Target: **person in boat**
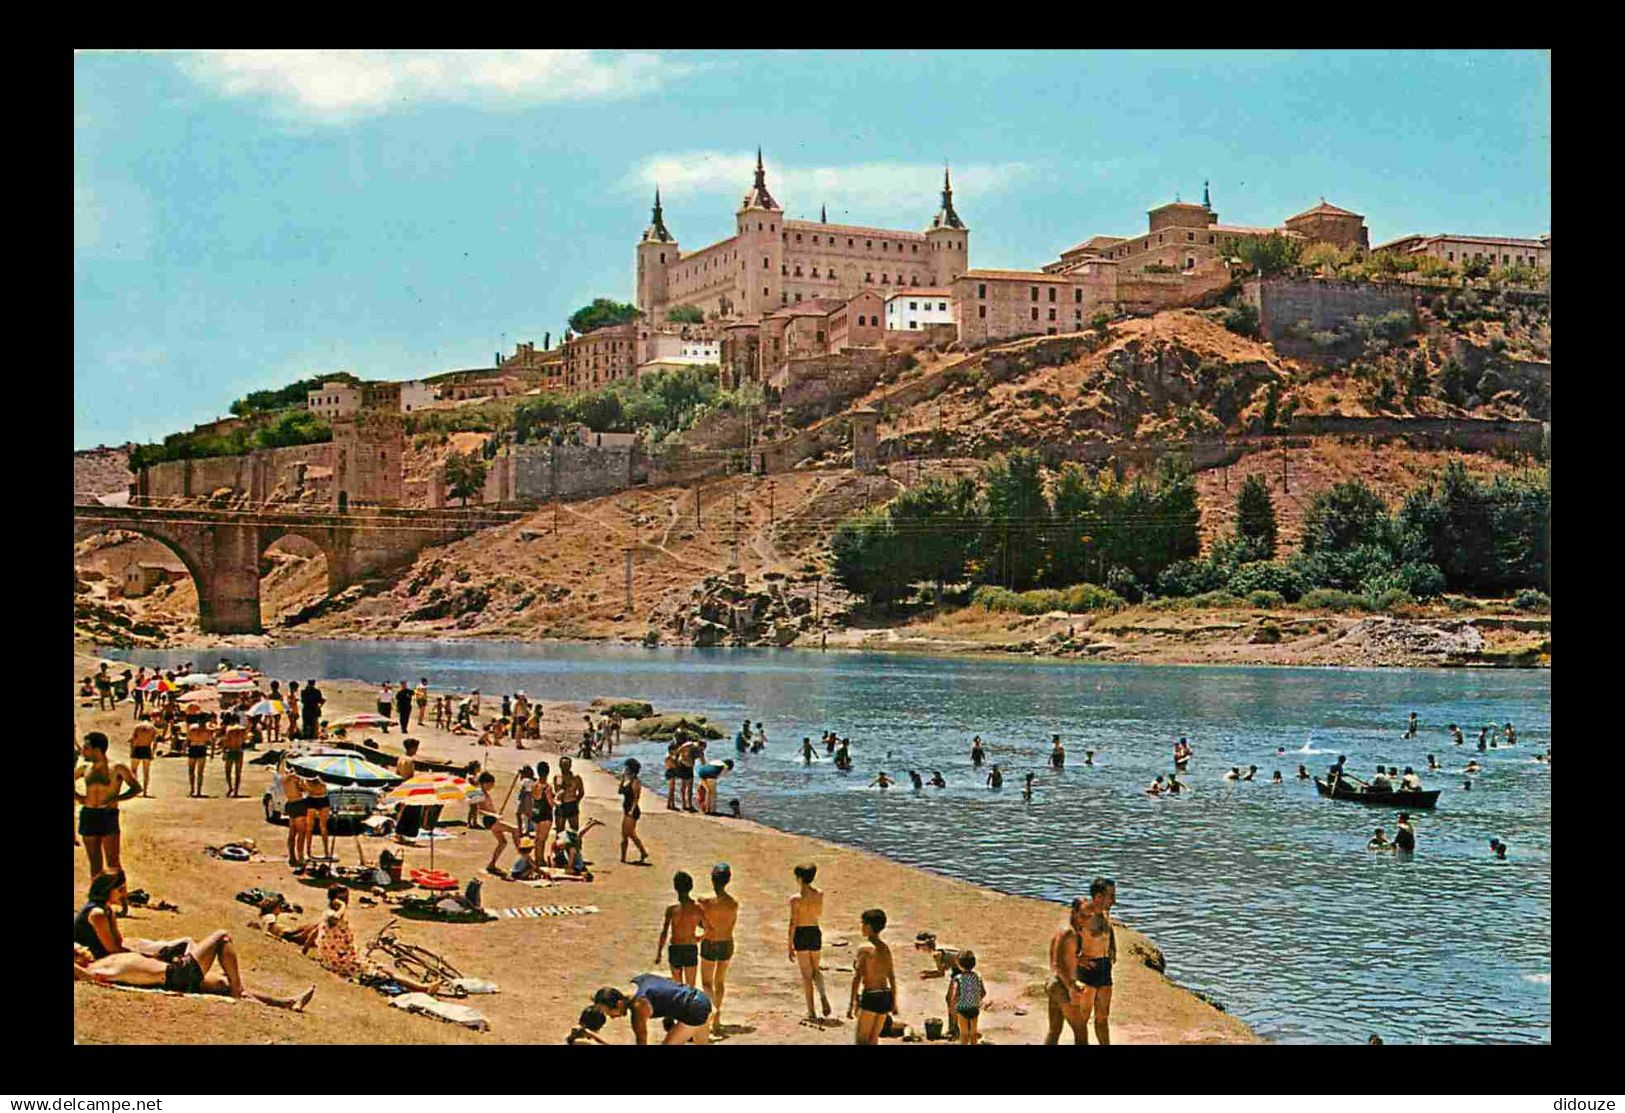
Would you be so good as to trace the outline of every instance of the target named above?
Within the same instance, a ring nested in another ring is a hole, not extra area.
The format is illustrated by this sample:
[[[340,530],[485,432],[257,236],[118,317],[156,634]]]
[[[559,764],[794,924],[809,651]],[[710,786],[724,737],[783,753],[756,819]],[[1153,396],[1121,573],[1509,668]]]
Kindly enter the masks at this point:
[[[1177,773],[1169,773],[1167,785],[1167,794],[1171,795],[1178,794],[1184,790],[1184,784],[1177,780]]]
[[[1280,770],[1274,771],[1271,779],[1271,783],[1276,785],[1283,784],[1283,778]]]
[[[932,776],[929,783],[932,787],[941,788],[946,787],[946,782],[939,770],[932,770]]]
[[[1050,765],[1058,771],[1064,767],[1065,757],[1065,750],[1061,742],[1061,736],[1057,733],[1052,736],[1052,748],[1050,758]]]
[[[1436,756],[1430,753],[1427,758],[1428,765],[1427,766],[1430,771],[1438,771],[1441,767],[1437,761]]]
[[[1300,763],[1297,774],[1297,780],[1310,779],[1311,775],[1304,764]]]
[[[1394,786],[1384,766],[1378,765],[1376,773],[1370,786],[1372,791],[1383,793],[1393,792]]]
[[[1421,791],[1422,785],[1419,777],[1411,767],[1406,767],[1400,782],[1400,790],[1405,791]]]
[[[1464,772],[1468,774],[1476,774],[1482,772],[1482,766],[1475,759],[1469,761],[1465,768]]]
[[[1451,733],[1453,745],[1463,745],[1465,740],[1462,731],[1456,723],[1451,723],[1448,728]]]
[[[1404,736],[1408,740],[1416,737],[1418,729],[1418,716],[1414,711],[1409,714],[1409,721],[1407,730]]]
[[[1377,828],[1372,837],[1367,844],[1366,850],[1379,850],[1384,851],[1393,849],[1394,845],[1385,836],[1383,828]]]
[[[1335,789],[1339,781],[1343,778],[1346,759],[1345,755],[1339,754],[1337,760],[1334,765],[1329,768],[1327,780],[1329,786]]]
[[[1394,843],[1395,849],[1402,853],[1409,854],[1415,852],[1415,832],[1411,826],[1409,813],[1401,812],[1398,817],[1398,823]]]
[[[1249,782],[1253,781],[1256,775],[1257,769],[1257,765],[1250,765],[1248,772],[1241,777],[1241,781]]]
[[[1166,790],[1163,781],[1163,777],[1159,773],[1151,784],[1145,790],[1146,794],[1154,797],[1161,796]]]
[[[1223,775],[1223,779],[1230,781],[1239,781],[1243,778],[1238,767],[1233,766],[1232,769]]]

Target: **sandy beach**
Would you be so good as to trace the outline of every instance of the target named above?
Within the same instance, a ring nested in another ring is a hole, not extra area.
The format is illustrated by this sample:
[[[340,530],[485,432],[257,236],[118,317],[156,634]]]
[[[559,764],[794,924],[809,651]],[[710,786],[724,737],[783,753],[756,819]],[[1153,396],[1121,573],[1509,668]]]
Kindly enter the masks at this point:
[[[696,878],[696,896],[708,894],[711,865],[730,862],[741,910],[723,1014],[724,1043],[851,1043],[852,1022],[824,1028],[804,1026],[801,982],[785,951],[787,904],[795,889],[792,866],[814,861],[826,897],[824,966],[835,1015],[843,1018],[863,908],[884,907],[899,974],[900,1019],[921,1032],[925,1018],[944,1016],[945,981],[919,979],[931,961],[910,946],[917,931],[932,930],[944,945],[975,948],[988,993],[981,1030],[989,1044],[1041,1043],[1048,1023],[1043,989],[1048,938],[1065,922],[1064,906],[1002,893],[899,864],[863,851],[778,831],[750,821],[669,812],[657,771],[646,770],[641,834],[653,868],[618,863],[620,809],[613,776],[578,762],[588,788],[582,817],[604,821],[586,838],[596,880],[536,889],[484,875],[487,908],[552,904],[597,905],[597,914],[454,924],[400,921],[401,937],[438,951],[464,973],[498,983],[500,993],[468,999],[491,1023],[485,1034],[392,1009],[383,995],[330,974],[291,945],[249,929],[254,912],[233,895],[253,885],[278,890],[311,913],[323,904],[322,888],[293,875],[285,863],[286,828],[265,823],[260,799],[272,776],[270,766],[246,765],[242,799],[225,799],[222,766],[210,760],[205,799],[187,799],[184,759],[163,757],[153,762],[152,797],[123,804],[123,860],[132,885],[181,906],[178,914],[134,908],[120,928],[127,937],[167,938],[230,929],[249,985],[274,993],[317,989],[306,1013],[294,1014],[243,1001],[129,992],[75,983],[75,1039],[84,1043],[560,1043],[594,989],[646,971],[667,972],[655,953],[664,906],[672,902],[671,873],[682,868]],[[1145,965],[1156,947],[1120,921],[1111,1032],[1116,1043],[1258,1043],[1249,1028]],[[484,758],[504,794],[519,766],[542,759],[556,769],[561,744],[575,749],[582,706],[546,701],[541,749],[485,748],[431,727],[413,729],[425,757],[462,762]],[[462,880],[479,875],[491,853],[491,835],[454,825],[435,849],[435,865]],[[110,760],[128,763],[131,706],[102,713],[75,700],[75,735],[102,729],[112,741]],[[372,685],[323,681],[327,717],[374,709]],[[238,863],[208,857],[204,847],[246,838],[256,841],[265,860]],[[351,920],[363,944],[389,919],[391,909],[352,902]],[[81,904],[89,876],[83,850],[74,848],[74,908]],[[334,842],[341,863],[357,863],[357,840],[347,835]],[[393,841],[363,837],[359,844],[371,863]],[[631,1043],[628,1025],[616,1021],[602,1033],[610,1042]],[[374,736],[386,751],[398,752],[399,731]],[[407,866],[428,866],[428,851],[408,848]],[[76,677],[95,670],[95,658],[77,657]]]

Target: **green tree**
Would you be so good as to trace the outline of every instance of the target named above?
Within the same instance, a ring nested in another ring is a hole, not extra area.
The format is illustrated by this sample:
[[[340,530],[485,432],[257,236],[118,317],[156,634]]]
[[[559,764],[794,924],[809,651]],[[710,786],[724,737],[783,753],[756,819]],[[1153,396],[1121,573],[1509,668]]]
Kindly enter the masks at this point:
[[[965,579],[967,561],[972,557],[980,525],[977,515],[977,487],[974,479],[967,476],[948,480],[933,480],[903,492],[886,509],[906,557],[904,563],[910,581],[930,579],[936,583],[939,597],[944,583],[959,583]]]
[[[704,322],[704,314],[702,310],[694,306],[685,304],[671,307],[668,311],[666,316],[667,322],[685,324],[699,324]]]
[[[447,456],[444,466],[444,475],[449,496],[462,499],[462,505],[466,506],[469,498],[479,495],[483,492],[487,469],[487,464],[478,452],[472,451],[466,454],[452,453]]]
[[[1549,589],[1550,469],[1537,469],[1511,477],[1499,476],[1487,483],[1474,480],[1460,460],[1452,460],[1435,482],[1412,492],[1401,507],[1396,525],[1401,536],[1411,541],[1405,556],[1437,565],[1449,590],[1507,592],[1525,587]]]
[[[1255,560],[1271,560],[1276,552],[1277,522],[1275,511],[1267,483],[1259,474],[1254,473],[1247,476],[1236,499],[1237,535],[1247,542]]]
[[[1223,322],[1226,329],[1239,335],[1254,338],[1258,338],[1260,321],[1257,308],[1248,301],[1240,300],[1225,311]]]
[[[834,578],[845,589],[865,597],[869,602],[886,605],[906,592],[912,583],[901,540],[884,507],[859,513],[843,522],[835,530],[830,543]]]
[[[1236,256],[1249,268],[1261,276],[1266,277],[1283,273],[1298,265],[1304,246],[1301,240],[1276,233],[1261,237],[1245,237],[1236,243]]]
[[[1473,379],[1471,375],[1460,361],[1452,356],[1446,360],[1441,369],[1440,382],[1440,392],[1445,401],[1453,405],[1465,407],[1469,402]]]
[[[353,373],[339,371],[296,381],[278,389],[254,391],[230,404],[229,411],[234,416],[247,417],[252,415],[290,407],[304,408],[307,404],[309,392],[320,389],[326,382],[340,382],[356,386],[360,381]]]
[[[636,306],[606,298],[595,298],[592,303],[579,309],[568,318],[569,327],[577,334],[584,334],[603,327],[625,323],[636,319],[640,315]]]
[[[1029,448],[1020,448],[994,458],[983,470],[980,510],[983,525],[978,554],[983,558],[983,579],[1018,591],[1028,590],[1035,584],[1044,566],[1050,511],[1044,490],[1039,453]]]
[[[1391,520],[1387,505],[1378,494],[1359,479],[1338,484],[1314,497],[1304,515],[1302,529],[1302,548],[1305,553],[1348,551],[1362,544],[1385,548],[1391,535]]]
[[[253,435],[254,448],[271,449],[298,445],[329,442],[332,438],[332,429],[327,421],[307,409],[287,411],[256,430]]]

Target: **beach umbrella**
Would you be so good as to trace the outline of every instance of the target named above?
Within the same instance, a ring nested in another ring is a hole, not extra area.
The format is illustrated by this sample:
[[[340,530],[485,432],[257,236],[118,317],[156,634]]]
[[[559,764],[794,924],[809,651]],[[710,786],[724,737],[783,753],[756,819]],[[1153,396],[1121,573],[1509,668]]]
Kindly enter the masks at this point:
[[[393,719],[370,712],[363,712],[354,714],[331,721],[329,725],[333,727],[354,727],[375,726],[388,727],[395,724]]]
[[[252,679],[238,677],[221,679],[216,684],[217,689],[222,692],[244,692],[253,690],[256,685]]]
[[[140,690],[147,692],[171,692],[177,690],[177,686],[167,678],[157,677],[140,686]]]
[[[175,683],[182,686],[190,686],[213,685],[217,683],[217,677],[207,674],[193,673],[186,676],[178,678]]]
[[[305,755],[289,761],[289,766],[299,771],[323,777],[341,778],[355,784],[370,785],[392,784],[402,779],[392,771],[366,761],[357,755],[345,753],[341,754],[321,754]]]
[[[281,700],[271,699],[262,699],[247,710],[247,714],[251,717],[278,716],[286,713],[286,706]]]
[[[448,803],[471,802],[481,799],[485,793],[477,785],[464,778],[445,773],[426,772],[418,774],[396,786],[384,795],[381,802],[387,804],[399,803],[430,808]],[[430,845],[431,868],[433,868],[435,842],[431,830]]]

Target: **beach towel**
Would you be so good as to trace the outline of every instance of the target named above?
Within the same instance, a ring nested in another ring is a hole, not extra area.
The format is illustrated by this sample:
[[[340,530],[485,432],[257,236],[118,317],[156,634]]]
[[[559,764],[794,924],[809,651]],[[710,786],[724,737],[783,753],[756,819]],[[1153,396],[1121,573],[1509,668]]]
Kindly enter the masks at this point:
[[[188,994],[157,987],[138,987],[107,983],[90,982],[78,984],[91,984],[110,989],[133,993],[150,994],[190,998],[229,1003],[234,1003],[238,1000],[252,1000],[252,998],[241,999],[221,994]]]
[[[401,1008],[410,1012],[429,1016],[479,1031],[488,1031],[491,1025],[482,1014],[468,1006],[442,1002],[424,993],[408,993],[394,998],[389,1002],[392,1007]]]
[[[502,909],[497,912],[498,917],[523,919],[592,914],[600,911],[597,906],[590,905],[586,906],[530,906]]]
[[[481,994],[494,994],[499,992],[499,988],[495,983],[476,977],[462,977],[454,980],[450,983],[451,989],[468,995]]]

